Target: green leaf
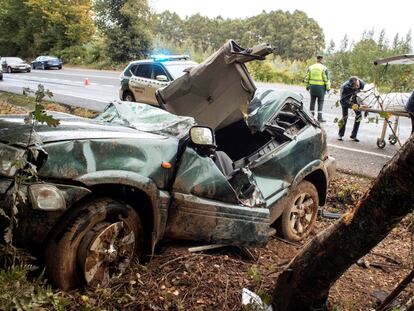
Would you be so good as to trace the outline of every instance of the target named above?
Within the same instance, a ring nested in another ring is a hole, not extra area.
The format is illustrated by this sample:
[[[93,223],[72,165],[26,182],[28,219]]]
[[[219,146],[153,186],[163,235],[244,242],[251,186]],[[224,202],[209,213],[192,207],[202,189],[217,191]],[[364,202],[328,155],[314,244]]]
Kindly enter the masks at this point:
[[[387,112],[385,111],[380,111],[379,114],[380,117],[385,119],[389,119],[391,115]]]

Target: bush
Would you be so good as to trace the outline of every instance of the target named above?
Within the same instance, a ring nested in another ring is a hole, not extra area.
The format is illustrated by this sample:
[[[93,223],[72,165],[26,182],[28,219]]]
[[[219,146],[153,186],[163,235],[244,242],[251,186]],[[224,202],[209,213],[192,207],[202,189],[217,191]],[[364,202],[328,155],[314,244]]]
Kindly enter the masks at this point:
[[[290,84],[302,84],[306,72],[307,64],[302,61],[294,61],[283,59],[278,56],[270,56],[267,60],[263,61],[254,61],[247,64],[248,69],[250,73],[254,80],[264,82],[268,82]]]
[[[43,279],[42,275],[33,279],[29,279],[28,275],[32,271],[36,269],[36,267],[28,265],[23,266],[16,266],[0,271],[0,310],[40,310],[45,308],[57,310],[64,310],[68,304],[67,300],[63,299],[61,295],[53,292],[50,286],[47,286]]]
[[[87,54],[86,50],[84,46],[73,46],[64,49],[60,51],[56,50],[51,53],[62,59],[64,63],[69,63],[75,65],[77,65],[84,64]]]

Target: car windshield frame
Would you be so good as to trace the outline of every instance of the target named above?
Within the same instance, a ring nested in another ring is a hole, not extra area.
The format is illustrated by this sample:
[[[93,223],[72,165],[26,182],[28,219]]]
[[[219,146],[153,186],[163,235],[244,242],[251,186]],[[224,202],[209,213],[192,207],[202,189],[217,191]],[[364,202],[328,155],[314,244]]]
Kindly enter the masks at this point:
[[[184,75],[186,71],[185,70],[189,68],[191,68],[197,65],[197,63],[193,61],[187,61],[185,62],[179,62],[163,63],[164,66],[167,70],[173,79],[174,80]]]

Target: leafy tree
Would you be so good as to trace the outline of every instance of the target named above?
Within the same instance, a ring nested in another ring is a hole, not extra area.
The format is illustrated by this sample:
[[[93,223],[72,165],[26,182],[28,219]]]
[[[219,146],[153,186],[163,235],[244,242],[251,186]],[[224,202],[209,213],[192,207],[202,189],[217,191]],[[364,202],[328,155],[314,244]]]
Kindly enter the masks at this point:
[[[199,52],[204,52],[209,49],[216,50],[228,39],[235,39],[240,45],[248,47],[264,42],[272,43],[276,50],[276,54],[286,58],[305,60],[313,56],[324,48],[324,37],[323,32],[319,25],[312,19],[307,16],[304,12],[298,11],[292,13],[280,11],[264,12],[260,14],[246,19],[225,19],[220,16],[214,18],[210,18],[197,14],[193,15],[182,20],[175,14],[167,11],[157,15],[154,28],[158,36],[165,41],[170,41],[177,42],[180,46],[189,45]]]
[[[36,20],[39,28],[35,31],[33,36],[34,42],[34,50],[40,52],[49,51],[53,49],[62,49],[83,44],[89,41],[94,32],[94,27],[91,15],[91,0],[78,0],[74,1],[60,0],[26,0],[25,3],[29,10],[29,16]]]
[[[84,44],[90,39],[94,31],[94,28],[91,16],[91,0],[78,0],[74,1],[60,0],[3,0],[0,9],[0,51],[1,55],[32,57],[38,54],[47,53],[53,50],[60,50],[65,48]]]
[[[29,15],[29,10],[25,3],[21,0],[3,0],[0,5],[0,55],[5,56],[11,56],[20,55],[24,57],[30,54],[31,46],[33,42],[32,27],[36,30],[37,25]]]
[[[105,40],[107,53],[114,62],[124,62],[133,59],[146,57],[150,52],[152,41],[152,25],[153,21],[151,12],[147,0],[96,0],[94,8],[96,15],[95,23],[104,36]]]
[[[155,16],[154,31],[155,34],[158,34],[159,40],[164,40],[173,44],[180,47],[182,46],[185,40],[184,23],[178,15],[178,14],[169,11],[165,11]]]
[[[411,33],[408,32],[405,38],[397,34],[390,45],[385,36],[385,30],[381,31],[377,40],[375,38],[375,34],[372,30],[364,32],[360,40],[351,45],[346,35],[342,41],[339,51],[328,54],[327,61],[327,67],[336,75],[332,82],[334,87],[338,87],[352,75],[356,75],[370,83],[374,83],[384,91],[387,92],[403,91],[407,92],[412,90],[412,86],[414,82],[413,66],[390,66],[386,68],[383,66],[373,66],[373,60],[394,55],[411,53]]]

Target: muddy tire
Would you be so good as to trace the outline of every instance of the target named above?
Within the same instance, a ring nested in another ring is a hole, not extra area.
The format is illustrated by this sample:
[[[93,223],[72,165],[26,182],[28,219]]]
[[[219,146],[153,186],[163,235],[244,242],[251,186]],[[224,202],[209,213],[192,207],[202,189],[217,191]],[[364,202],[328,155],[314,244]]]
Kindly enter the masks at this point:
[[[64,290],[73,289],[83,285],[94,287],[104,286],[114,277],[121,275],[131,262],[135,256],[141,257],[143,250],[143,227],[138,213],[130,206],[120,201],[109,198],[93,198],[74,208],[70,214],[65,215],[61,222],[57,224],[56,228],[50,238],[47,246],[45,258],[46,272],[48,279],[56,286]]]
[[[286,206],[281,216],[276,223],[278,232],[286,239],[292,241],[299,241],[307,237],[312,231],[315,225],[319,203],[318,192],[313,184],[304,180],[298,184],[294,190],[290,193],[286,200]]]

